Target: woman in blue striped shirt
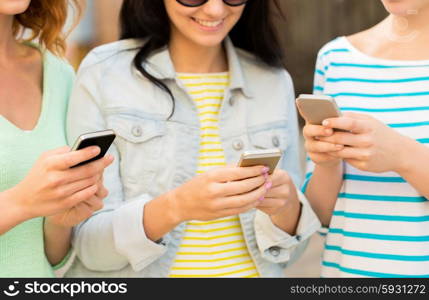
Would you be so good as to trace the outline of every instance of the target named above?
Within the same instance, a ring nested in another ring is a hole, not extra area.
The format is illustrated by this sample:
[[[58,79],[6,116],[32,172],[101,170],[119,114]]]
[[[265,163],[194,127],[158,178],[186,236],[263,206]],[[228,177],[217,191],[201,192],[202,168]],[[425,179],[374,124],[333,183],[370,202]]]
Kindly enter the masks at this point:
[[[322,127],[306,124],[304,131],[306,146],[310,159],[304,190],[313,207],[324,224],[329,228],[324,254],[322,277],[429,277],[429,171],[429,113],[429,14],[429,0],[381,0],[390,14],[386,19],[372,28],[348,37],[340,37],[324,46],[319,53],[315,75],[315,93],[333,96],[344,113],[343,117],[325,120]],[[334,131],[341,128],[350,132]]]

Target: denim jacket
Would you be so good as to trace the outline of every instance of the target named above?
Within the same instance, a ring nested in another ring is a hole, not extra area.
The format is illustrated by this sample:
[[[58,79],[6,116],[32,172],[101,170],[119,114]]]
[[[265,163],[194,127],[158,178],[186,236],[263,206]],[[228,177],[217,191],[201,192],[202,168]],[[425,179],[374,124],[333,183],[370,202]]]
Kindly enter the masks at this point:
[[[183,184],[196,175],[200,138],[200,126],[196,107],[178,80],[167,47],[149,56],[145,66],[149,73],[163,81],[171,90],[175,98],[175,110],[173,116],[168,120],[173,104],[168,94],[143,77],[133,66],[133,59],[143,41],[129,39],[102,46],[92,51],[85,59],[80,68],[68,112],[68,138],[70,145],[82,133],[110,128],[116,131],[117,137],[109,151],[115,158],[114,163],[105,170],[104,183],[109,192],[103,209],[75,228],[73,242],[77,258],[66,276],[81,277],[167,277],[186,225],[182,223],[163,237],[162,242],[153,242],[146,237],[143,225],[143,214],[146,202]],[[299,136],[292,81],[286,70],[267,67],[247,52],[235,48],[228,38],[225,42],[231,81],[220,110],[219,121],[221,139],[227,163],[236,164],[241,153],[245,150],[279,147],[284,155],[278,167],[288,171],[297,187],[301,184]],[[247,246],[260,275],[264,277],[284,277],[283,269],[303,252],[309,237],[319,228],[320,223],[303,195],[299,192],[302,208],[296,236],[291,236],[275,226],[266,214],[254,209],[240,215],[240,221]]]

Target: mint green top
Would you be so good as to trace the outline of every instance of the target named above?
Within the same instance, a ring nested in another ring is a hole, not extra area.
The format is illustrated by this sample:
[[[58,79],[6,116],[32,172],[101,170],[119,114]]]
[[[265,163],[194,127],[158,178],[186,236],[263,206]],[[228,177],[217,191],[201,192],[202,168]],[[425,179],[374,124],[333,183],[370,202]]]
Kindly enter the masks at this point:
[[[74,77],[74,72],[71,66],[48,51],[43,51],[43,96],[41,113],[36,127],[30,131],[22,130],[0,115],[0,192],[8,189],[19,183],[26,175],[40,155],[45,151],[66,145],[65,124],[67,105]],[[49,263],[44,253],[43,224],[43,218],[35,218],[22,223],[0,236],[0,277],[54,277],[53,268]]]

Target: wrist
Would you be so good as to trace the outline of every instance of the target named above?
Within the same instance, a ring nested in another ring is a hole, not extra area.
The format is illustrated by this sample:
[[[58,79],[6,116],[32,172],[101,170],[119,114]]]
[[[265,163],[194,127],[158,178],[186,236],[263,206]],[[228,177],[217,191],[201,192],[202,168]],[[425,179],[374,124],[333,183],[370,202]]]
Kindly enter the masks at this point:
[[[72,230],[73,226],[69,226],[61,223],[56,222],[54,217],[53,216],[49,216],[44,218],[44,225],[45,229],[52,230],[56,232],[67,232]]]
[[[411,153],[413,157],[419,157],[421,147],[424,147],[425,151],[427,148],[419,143],[409,138],[404,137],[400,142],[396,148],[398,151],[394,158],[394,165],[392,170],[400,175],[404,174],[410,171],[413,167],[413,165],[416,160],[409,156]]]
[[[1,198],[0,202],[4,200],[8,207],[8,211],[14,216],[15,216],[16,220],[20,223],[33,218],[39,217],[39,215],[35,214],[33,210],[25,204],[26,203],[22,200],[26,197],[22,195],[17,187],[14,187],[1,193]]]
[[[169,227],[174,228],[185,220],[183,216],[182,210],[180,206],[176,191],[172,190],[160,197],[155,199],[148,203],[149,205],[155,201],[159,201],[159,207],[163,209],[163,214],[165,218],[165,223],[169,225]]]
[[[296,231],[297,226],[301,212],[301,207],[302,207],[301,203],[298,198],[297,192],[295,187],[293,185],[292,189],[291,194],[285,206],[280,209],[276,214],[270,215],[271,221],[279,228],[287,232],[292,235],[294,235]]]

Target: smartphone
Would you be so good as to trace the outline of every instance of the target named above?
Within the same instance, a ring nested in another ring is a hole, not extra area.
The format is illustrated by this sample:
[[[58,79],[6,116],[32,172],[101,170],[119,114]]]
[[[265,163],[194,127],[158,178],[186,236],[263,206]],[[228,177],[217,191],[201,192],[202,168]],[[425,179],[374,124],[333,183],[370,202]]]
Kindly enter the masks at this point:
[[[91,146],[98,146],[101,150],[99,154],[95,157],[86,161],[80,163],[72,167],[72,168],[80,166],[102,158],[106,153],[113,142],[116,136],[115,132],[109,128],[108,130],[86,133],[79,136],[72,147],[71,151],[75,151]]]
[[[273,173],[278,163],[282,156],[282,151],[278,148],[272,148],[274,149],[252,150],[248,151],[244,151],[241,155],[238,165],[240,167],[247,167],[261,165],[269,167],[269,174]]]
[[[315,125],[322,125],[323,120],[342,116],[341,112],[337,105],[335,101],[332,97],[323,95],[301,94],[296,100],[296,104],[299,111],[302,117],[309,123]]]

